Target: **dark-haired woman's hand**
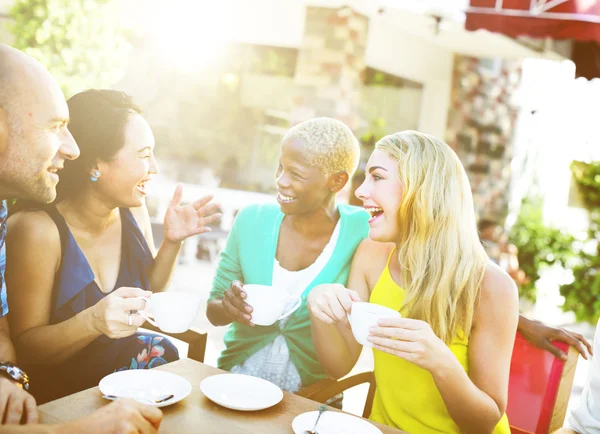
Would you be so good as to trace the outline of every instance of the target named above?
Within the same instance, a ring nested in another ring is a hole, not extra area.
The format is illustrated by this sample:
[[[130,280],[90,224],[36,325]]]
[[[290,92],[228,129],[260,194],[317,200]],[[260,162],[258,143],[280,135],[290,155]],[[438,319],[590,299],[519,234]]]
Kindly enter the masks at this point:
[[[252,307],[245,302],[246,294],[243,289],[243,284],[239,281],[234,281],[230,284],[230,288],[225,291],[223,301],[223,305],[227,313],[233,321],[236,321],[253,327],[255,325],[251,322],[252,316],[251,317]]]
[[[164,218],[165,237],[165,241],[173,243],[180,243],[190,236],[196,235],[211,231],[210,224],[218,221],[221,216],[221,213],[215,213],[221,206],[217,203],[209,203],[213,200],[213,195],[207,195],[192,203],[184,206],[180,204],[183,193],[183,188],[182,184],[178,184]]]
[[[145,318],[138,313],[130,313],[133,311],[142,311],[146,306],[146,302],[141,298],[153,295],[150,291],[145,291],[139,288],[125,287],[120,287],[103,298],[98,302],[86,310],[90,315],[90,324],[93,330],[99,334],[105,335],[113,339],[123,338],[134,334],[141,325],[145,322]]]
[[[562,360],[567,360],[568,355],[552,344],[552,341],[560,341],[576,348],[579,353],[587,360],[593,353],[592,345],[582,335],[560,328],[549,326],[539,321],[531,320],[523,316],[519,317],[518,330],[529,342],[535,346],[551,353]]]

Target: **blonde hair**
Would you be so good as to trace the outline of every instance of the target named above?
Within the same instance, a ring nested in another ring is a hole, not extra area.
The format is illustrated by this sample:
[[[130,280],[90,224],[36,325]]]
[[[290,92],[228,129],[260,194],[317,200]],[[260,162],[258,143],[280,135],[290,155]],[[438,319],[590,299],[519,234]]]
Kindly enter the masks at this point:
[[[347,125],[333,118],[322,117],[308,120],[298,124],[291,128],[286,134],[283,141],[302,139],[306,152],[306,156],[310,164],[318,168],[326,174],[345,172],[352,176],[358,165],[360,153],[360,147],[356,138]]]
[[[466,173],[458,157],[447,144],[432,136],[414,131],[405,131],[383,137],[375,146],[397,161],[398,172],[403,188],[403,195],[397,216],[400,239],[398,243],[397,255],[401,268],[401,285],[406,291],[406,299],[402,311],[411,317],[425,321],[430,325],[436,335],[448,344],[458,335],[469,336],[473,320],[474,310],[479,294],[488,258],[480,242],[477,229],[471,189]]]

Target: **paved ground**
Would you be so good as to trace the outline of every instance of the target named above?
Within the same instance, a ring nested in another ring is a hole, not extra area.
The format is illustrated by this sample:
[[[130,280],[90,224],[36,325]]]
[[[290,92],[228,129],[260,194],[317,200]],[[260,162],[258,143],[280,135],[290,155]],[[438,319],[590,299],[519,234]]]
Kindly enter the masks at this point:
[[[216,367],[216,361],[223,348],[223,337],[227,327],[213,327],[206,318],[204,306],[209,294],[216,264],[206,261],[198,261],[189,254],[188,259],[182,262],[176,270],[171,289],[177,291],[194,292],[199,291],[203,297],[203,307],[197,318],[195,325],[208,332],[208,339],[205,362]],[[580,357],[578,364],[569,407],[577,404],[584,384],[587,378],[590,362],[586,361]],[[366,394],[366,386],[359,386],[345,395],[344,410],[357,414],[361,414]],[[370,351],[364,351],[354,370],[358,372],[372,369],[373,363]],[[585,325],[575,325],[570,328],[583,334],[592,340],[593,328]],[[192,253],[190,248],[187,252]]]

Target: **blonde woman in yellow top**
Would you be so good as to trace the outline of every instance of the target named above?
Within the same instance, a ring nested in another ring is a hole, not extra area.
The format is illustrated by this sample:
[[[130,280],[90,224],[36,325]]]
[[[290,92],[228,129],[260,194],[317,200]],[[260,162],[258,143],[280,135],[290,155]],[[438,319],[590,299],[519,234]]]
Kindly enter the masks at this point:
[[[463,167],[449,146],[434,137],[413,131],[406,131],[387,136],[379,141],[367,164],[365,181],[355,193],[371,214],[369,238],[361,243],[354,257],[347,290],[343,285],[322,285],[313,289],[308,299],[312,323],[312,336],[319,360],[330,377],[339,379],[352,369],[361,351],[349,327],[347,317],[353,302],[362,300],[387,306],[402,312],[402,318],[382,320],[370,332],[369,340],[373,344],[377,387],[371,419],[417,434],[442,433],[509,433],[506,409],[510,363],[518,319],[518,292],[511,278],[487,258],[477,234],[471,189]]]

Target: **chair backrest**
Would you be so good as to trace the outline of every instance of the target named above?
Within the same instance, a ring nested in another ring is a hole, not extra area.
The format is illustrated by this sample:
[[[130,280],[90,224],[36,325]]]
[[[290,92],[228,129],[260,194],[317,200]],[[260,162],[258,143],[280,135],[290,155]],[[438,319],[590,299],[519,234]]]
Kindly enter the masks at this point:
[[[143,329],[149,330],[153,332],[177,339],[188,344],[188,358],[200,362],[204,362],[204,359],[207,342],[207,333],[193,327],[184,333],[174,334],[166,333],[148,322],[143,324]]]
[[[341,393],[349,389],[358,385],[368,383],[369,387],[363,411],[363,417],[368,418],[371,412],[376,387],[375,378],[373,371],[362,372],[336,381],[329,379],[322,380],[312,385],[300,390],[297,395],[305,397],[317,402],[323,403]]]
[[[565,416],[578,357],[577,351],[562,342],[552,342],[555,346],[568,353],[568,358],[566,362],[545,351],[534,346],[524,339],[522,335],[517,333],[511,362],[509,384],[507,414],[512,434],[546,434],[562,426]]]

